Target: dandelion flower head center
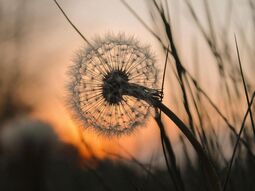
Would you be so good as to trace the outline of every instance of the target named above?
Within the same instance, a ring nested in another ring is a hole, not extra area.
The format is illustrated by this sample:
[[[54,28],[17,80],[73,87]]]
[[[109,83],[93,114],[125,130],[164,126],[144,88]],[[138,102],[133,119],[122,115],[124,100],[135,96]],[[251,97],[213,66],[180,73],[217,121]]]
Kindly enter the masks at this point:
[[[80,51],[71,69],[70,76],[72,80],[69,86],[70,96],[70,100],[72,108],[75,112],[76,118],[84,124],[84,127],[90,127],[100,133],[111,135],[120,135],[130,133],[139,126],[143,126],[149,113],[150,105],[144,101],[135,96],[134,85],[153,89],[157,89],[157,71],[154,58],[148,47],[141,46],[139,42],[133,38],[122,35],[109,35],[99,39],[94,42],[92,47],[88,46]]]
[[[113,70],[104,77],[103,80],[102,94],[105,100],[111,104],[119,104],[123,99],[123,94],[125,90],[125,86],[126,88],[128,84],[128,74],[120,70]]]

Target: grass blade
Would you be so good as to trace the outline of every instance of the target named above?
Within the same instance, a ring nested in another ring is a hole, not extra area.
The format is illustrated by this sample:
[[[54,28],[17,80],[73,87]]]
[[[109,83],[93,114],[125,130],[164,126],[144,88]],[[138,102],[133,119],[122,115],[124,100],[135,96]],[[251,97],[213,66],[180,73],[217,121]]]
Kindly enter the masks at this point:
[[[53,0],[62,13],[69,23],[75,30],[82,38],[88,45],[92,46],[92,45],[88,40],[78,29],[72,22],[67,15],[60,5],[57,1],[58,0]]]
[[[224,183],[223,187],[223,191],[226,191],[229,180],[230,179],[231,169],[232,168],[235,156],[237,150],[241,137],[243,131],[245,126],[245,122],[250,110],[254,100],[255,94],[255,92],[254,92],[251,100],[248,104],[248,107],[246,112],[243,118],[240,130],[238,136],[236,143],[234,147],[234,148],[231,159],[229,163],[229,167],[228,168],[226,177]]]
[[[241,61],[239,49],[237,42],[236,35],[235,37],[235,41],[236,49],[238,57],[238,61],[240,69],[240,71],[241,75],[244,88],[246,99],[249,111],[250,118],[251,122],[254,135],[254,140],[255,138],[255,127],[253,117],[251,108],[249,106],[249,97],[247,88],[246,83],[244,77],[242,66]]]

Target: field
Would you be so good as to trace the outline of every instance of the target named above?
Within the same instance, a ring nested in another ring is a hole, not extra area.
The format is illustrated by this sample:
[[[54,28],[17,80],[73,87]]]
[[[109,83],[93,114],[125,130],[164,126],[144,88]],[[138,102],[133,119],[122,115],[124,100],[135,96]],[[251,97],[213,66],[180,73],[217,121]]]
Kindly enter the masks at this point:
[[[254,81],[255,69],[254,57],[255,49],[255,0],[214,0],[139,0],[94,0],[75,1],[57,0],[38,1],[26,0],[0,0],[0,173],[0,190],[6,191],[27,190],[49,191],[54,190],[70,191],[83,190],[128,190],[225,191],[255,191],[255,114],[255,85]]]

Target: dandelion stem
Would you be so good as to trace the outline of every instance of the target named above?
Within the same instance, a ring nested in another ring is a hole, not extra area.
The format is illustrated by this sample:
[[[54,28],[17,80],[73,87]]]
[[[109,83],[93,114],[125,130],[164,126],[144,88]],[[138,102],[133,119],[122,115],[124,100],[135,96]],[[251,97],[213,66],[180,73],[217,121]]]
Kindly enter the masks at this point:
[[[163,103],[156,99],[154,99],[154,104],[153,102],[154,107],[158,108],[163,112],[173,121],[186,137],[192,145],[196,151],[200,159],[200,161],[203,166],[203,168],[206,168],[205,172],[210,172],[206,174],[211,182],[211,190],[218,191],[220,191],[221,190],[220,185],[217,174],[210,160],[207,155],[205,150],[203,149],[201,145],[194,136],[189,129],[176,114],[172,112],[169,108],[164,105]]]
[[[208,189],[212,190],[213,191],[221,191],[221,186],[219,182],[218,176],[215,169],[212,164],[205,150],[204,149],[189,129],[181,119],[173,112],[166,106],[161,102],[161,92],[156,90],[151,89],[135,84],[133,84],[129,83],[125,89],[128,90],[124,93],[127,95],[135,97],[138,99],[141,99],[145,101],[149,104],[153,106],[156,110],[158,109],[160,110],[168,116],[170,120],[172,120],[190,142],[197,153],[204,171],[207,180],[209,185],[210,185]]]

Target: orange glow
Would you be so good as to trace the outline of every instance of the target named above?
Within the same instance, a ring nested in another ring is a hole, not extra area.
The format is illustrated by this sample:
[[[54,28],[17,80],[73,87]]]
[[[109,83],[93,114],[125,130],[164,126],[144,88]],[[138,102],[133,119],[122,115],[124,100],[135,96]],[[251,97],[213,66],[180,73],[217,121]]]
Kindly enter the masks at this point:
[[[105,138],[96,134],[92,131],[88,130],[82,130],[82,127],[80,128],[71,117],[71,115],[64,106],[64,104],[60,102],[56,102],[50,105],[52,106],[46,104],[42,104],[41,108],[37,112],[33,114],[35,117],[47,122],[51,124],[56,132],[59,136],[62,141],[69,143],[77,147],[81,155],[85,158],[91,158],[92,154],[101,159],[106,158],[106,157],[111,158],[111,154],[120,154],[123,156],[128,157],[128,153],[134,154],[139,151],[139,147],[137,144],[136,138],[128,137],[115,138],[113,137],[109,138]],[[149,131],[153,138],[154,131]],[[123,145],[126,151],[123,151],[123,147],[119,145]],[[86,144],[90,145],[88,150]],[[141,131],[145,130],[142,127]],[[86,143],[84,145],[83,139]]]

